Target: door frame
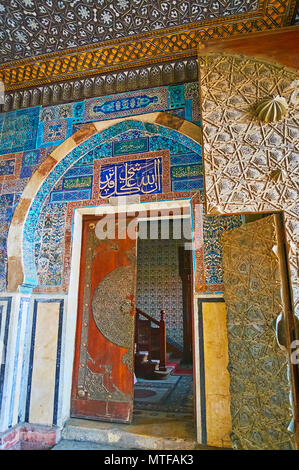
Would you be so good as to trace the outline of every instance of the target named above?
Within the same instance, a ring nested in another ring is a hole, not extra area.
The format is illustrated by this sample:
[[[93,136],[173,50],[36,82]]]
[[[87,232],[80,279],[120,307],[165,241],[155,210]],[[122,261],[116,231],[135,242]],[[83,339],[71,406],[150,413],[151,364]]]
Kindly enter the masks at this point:
[[[70,417],[71,405],[71,390],[72,384],[76,329],[78,302],[78,294],[82,238],[83,216],[88,215],[114,214],[127,211],[137,212],[169,210],[176,210],[185,208],[189,210],[192,226],[194,225],[191,203],[191,198],[185,199],[175,199],[171,200],[136,203],[125,205],[120,204],[116,205],[111,204],[96,206],[79,207],[74,209],[72,231],[72,247],[70,263],[70,279],[66,312],[64,364],[65,364],[64,371],[62,401],[61,405],[62,417],[63,422],[67,421]],[[195,403],[195,417],[197,440],[200,444],[202,440],[200,397],[200,360],[198,324],[197,303],[197,297],[193,290],[192,294],[193,300],[193,352],[194,356],[193,371],[193,376],[195,395],[194,399]],[[194,239],[192,239],[193,253],[193,277],[195,272]]]

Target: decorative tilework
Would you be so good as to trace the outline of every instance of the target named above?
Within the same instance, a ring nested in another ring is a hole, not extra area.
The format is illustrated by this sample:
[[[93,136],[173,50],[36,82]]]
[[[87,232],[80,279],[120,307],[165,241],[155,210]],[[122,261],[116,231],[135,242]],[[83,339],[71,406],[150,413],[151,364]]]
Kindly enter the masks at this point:
[[[68,103],[60,105],[50,106],[41,109],[40,122],[44,122],[56,120],[69,118],[73,118],[75,122],[79,122],[83,120],[83,109],[84,105],[83,102],[79,102],[75,103]]]
[[[0,291],[5,291],[6,287],[7,256],[6,248],[7,238],[9,227],[13,214],[15,208],[18,201],[17,195],[12,193],[8,194],[1,194],[0,197]]]
[[[89,175],[93,176],[93,165],[87,165],[83,163],[81,158],[79,166],[76,166],[76,164],[67,171],[65,175],[66,178],[71,177],[77,177]]]
[[[33,107],[35,108],[24,109],[0,115],[0,134],[1,138],[0,145],[0,154],[4,154],[24,151],[34,149],[36,144],[40,107]]]
[[[27,166],[36,165],[38,162],[39,164],[39,154],[40,152],[38,148],[37,150],[27,151],[26,151],[23,153],[22,166]]]
[[[41,109],[40,120],[40,122],[51,121],[55,119],[56,115],[56,106],[50,106],[52,107],[48,107]]]
[[[70,136],[72,131],[73,119],[64,119],[60,120],[47,121],[43,122],[39,125],[38,136],[38,140],[37,144],[39,147],[48,146],[52,146],[54,142],[57,146],[58,145],[63,142],[66,138]]]
[[[190,151],[188,147],[183,145],[179,142],[176,140],[170,139],[166,137],[160,135],[150,136],[149,142],[150,146],[150,150],[154,151],[155,150],[164,150],[165,148],[169,149],[170,153],[170,155],[177,155],[189,153],[187,152]]]
[[[136,140],[145,137],[149,136],[149,132],[148,134],[144,129],[135,129],[131,130],[128,130],[123,133],[118,135],[117,138],[117,142],[122,142],[126,140]],[[126,152],[129,153],[131,152]]]
[[[61,202],[66,201],[74,201],[87,200],[91,199],[91,189],[81,189],[83,190],[66,191],[62,191],[52,192],[51,195],[50,202],[53,203]]]
[[[0,207],[10,206],[13,205],[14,198],[14,194],[5,194],[0,196]]]
[[[137,281],[136,306],[156,319],[160,320],[160,312],[162,308],[166,311],[167,333],[168,339],[173,340],[181,350],[183,348],[183,310],[182,281],[179,275],[178,252],[178,248],[184,241],[172,238],[172,223],[169,224],[170,240],[165,240],[161,239],[161,223],[158,224],[158,240],[138,240],[137,255]],[[142,226],[140,230],[146,230],[149,234],[148,222],[141,222]]]
[[[178,85],[176,86],[170,86],[169,89],[169,106],[171,109],[180,108],[185,105],[184,89],[184,85]]]
[[[2,194],[13,193],[22,193],[26,186],[28,181],[28,178],[24,178],[22,179],[14,179],[10,181],[4,181],[2,187]]]
[[[82,188],[91,187],[92,180],[92,176],[79,176],[75,177],[71,177],[65,178],[63,180],[63,189],[77,189]]]
[[[195,164],[191,165],[184,165],[180,166],[178,165],[171,168],[171,179],[176,179],[174,180],[182,179],[186,179],[190,180],[196,178],[197,178],[203,174],[203,169],[202,164]]]
[[[162,160],[159,158],[150,158],[133,161],[128,160],[121,163],[101,165],[99,188],[99,198],[107,198],[113,196],[117,196],[137,194],[143,194],[162,193]]]
[[[136,119],[119,123],[88,139],[78,146],[59,163],[55,167],[41,187],[30,209],[25,225],[23,250],[27,282],[34,284],[37,270],[37,279],[40,291],[55,292],[56,288],[67,290],[68,276],[68,257],[67,250],[59,237],[64,236],[67,244],[70,228],[66,222],[64,235],[60,235],[63,230],[58,221],[58,216],[51,218],[50,213],[60,214],[64,221],[63,207],[67,204],[73,207],[83,205],[97,205],[108,201],[96,199],[94,202],[96,182],[92,193],[91,176],[95,177],[97,171],[103,165],[122,163],[126,160],[132,162],[162,155],[162,182],[163,192],[145,196],[141,194],[139,200],[169,200],[175,198],[194,197],[193,191],[202,187],[194,175],[190,192],[186,179],[178,180],[176,174],[181,167],[201,164],[201,146],[178,132],[162,126],[143,123]],[[181,117],[185,114],[186,101],[191,99],[185,91],[186,85],[176,87],[165,87],[106,97],[100,104],[95,100],[41,108],[41,119],[38,129],[37,150],[35,147],[20,154],[21,170],[21,178],[3,182],[2,195],[12,195],[12,202],[2,215],[10,222],[18,198],[32,174],[48,155],[75,130],[81,128],[84,115],[84,106],[100,106],[102,115],[106,119],[121,115],[124,110],[118,109],[119,105],[126,105],[121,99],[133,97],[135,101],[129,103],[129,107],[138,106],[126,114],[132,114],[156,111],[163,106]],[[137,101],[141,93],[150,98],[158,97],[158,102]],[[55,279],[54,285],[46,278],[45,265]],[[170,169],[170,157],[174,179],[171,188]],[[7,230],[3,228],[3,240],[7,235]],[[32,255],[33,242],[35,246],[35,256]],[[43,264],[38,265],[40,258],[44,259]],[[87,112],[86,121],[91,119]],[[95,116],[92,120],[99,118]]]
[[[63,253],[66,210],[66,203],[59,203],[54,206],[50,205],[47,205],[45,210],[41,215],[41,217],[37,226],[37,234],[35,248],[35,255],[37,267],[37,274],[39,282],[42,285],[57,286],[61,285],[62,280]]]
[[[200,125],[200,101],[199,99],[195,99],[193,100],[192,101],[192,121],[199,125]]]
[[[223,276],[222,253],[222,246],[220,242],[221,234],[225,231],[229,231],[242,225],[242,219],[240,215],[232,216],[225,216],[209,217],[203,214],[203,227],[204,249],[205,283],[209,290],[214,289],[223,290]]]
[[[94,136],[90,141],[86,142],[80,146],[78,146],[82,148],[82,152],[89,150],[92,146],[92,145],[96,145],[99,141],[99,136]],[[161,195],[161,200],[173,199],[176,195],[174,193],[166,192]],[[77,159],[77,163],[80,160],[78,160],[81,150],[77,147],[72,153],[70,156],[71,159]],[[159,196],[159,194],[155,194],[155,195],[151,196],[147,196],[145,200],[157,200],[157,196]],[[55,200],[61,201],[60,197],[61,198],[66,196],[64,195],[59,195],[57,196],[52,196],[52,201]],[[69,200],[74,200],[75,198],[79,198],[80,194],[78,193],[74,195],[69,195]],[[183,197],[187,197],[190,195],[187,193],[177,193],[178,198]],[[86,199],[86,203],[88,203],[88,199],[90,199],[90,196],[86,195],[83,192],[82,199]],[[116,157],[116,161],[123,161],[125,157]],[[170,175],[169,174],[169,168],[168,171],[164,171],[164,179],[166,174]],[[126,126],[120,126],[120,130],[124,130],[124,127],[128,127]],[[167,189],[167,178],[164,184]],[[66,162],[65,161],[66,165],[63,165],[62,170],[67,166]],[[188,144],[188,142],[187,138],[183,141]],[[105,163],[105,161],[101,159],[100,163]],[[56,166],[55,171],[60,171],[58,167],[57,168]],[[64,285],[64,289],[68,289],[65,283]],[[135,155],[134,158],[138,158],[141,156]],[[100,201],[96,201],[96,205],[98,205]],[[93,152],[89,151],[88,153],[89,155]],[[111,162],[111,158],[106,161]],[[40,205],[40,203],[37,199],[37,203],[39,203]],[[28,268],[30,265],[28,261],[28,263]],[[130,159],[132,159],[132,156],[130,156]],[[91,141],[93,141],[93,144],[90,142]],[[53,179],[53,181],[55,177],[54,175]],[[94,185],[95,189],[96,185]],[[33,218],[33,221],[35,224],[34,220]],[[156,198],[152,199],[154,197],[153,196]],[[144,154],[141,155],[144,156]],[[78,204],[80,204],[79,201]],[[96,175],[96,170],[95,173]],[[142,195],[141,198],[143,197]]]
[[[187,179],[185,180],[172,181],[172,189],[174,192],[181,191],[195,191],[202,190],[204,189],[203,178],[202,176],[201,178],[197,178],[192,180]]]
[[[22,162],[22,167],[21,171],[20,178],[30,178],[38,166],[40,159],[40,151],[38,148],[37,150],[27,151],[23,153]]]
[[[196,154],[190,153],[188,154],[178,155],[174,155],[170,157],[170,162],[172,167],[175,165],[182,165],[189,164],[202,163],[202,157],[201,153]]]
[[[85,101],[85,121],[105,119],[109,119],[141,113],[168,109],[168,87],[162,87],[156,89],[139,91],[115,95],[108,97],[98,98]]]
[[[48,142],[65,140],[67,133],[67,121],[65,120],[62,120],[58,121],[51,121],[44,124],[43,135],[43,142]]]
[[[0,177],[3,176],[8,176],[14,174],[15,168],[15,160],[13,159],[2,160],[4,159],[0,160]]]
[[[82,102],[78,102],[73,104],[73,118],[74,122],[82,122],[84,119],[84,103]]]
[[[189,82],[191,83],[186,83],[184,86],[184,98],[187,99],[199,99],[199,86],[198,82]]]
[[[113,142],[113,155],[116,156],[133,154],[135,153],[148,152],[149,148],[148,138],[141,137],[143,138],[138,138],[126,140],[121,141]]]
[[[0,156],[0,182],[4,182],[18,179],[20,176],[22,156],[22,153],[16,153],[7,155],[3,156]]]

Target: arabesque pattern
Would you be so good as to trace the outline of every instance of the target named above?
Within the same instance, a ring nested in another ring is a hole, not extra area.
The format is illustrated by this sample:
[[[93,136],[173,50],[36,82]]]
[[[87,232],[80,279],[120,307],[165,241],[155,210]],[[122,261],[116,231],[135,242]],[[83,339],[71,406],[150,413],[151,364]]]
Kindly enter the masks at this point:
[[[201,108],[204,150],[204,162],[207,208],[208,215],[233,214],[245,212],[264,212],[283,211],[284,215],[294,304],[299,315],[299,294],[298,273],[299,265],[297,248],[298,244],[298,176],[299,138],[298,120],[299,104],[299,74],[285,67],[245,57],[216,54],[200,55]],[[252,112],[253,107],[263,96],[283,96],[288,104],[288,113],[280,122],[264,123],[257,121]]]
[[[226,232],[222,235],[225,295],[227,310],[227,325],[229,348],[229,361],[232,426],[232,442],[234,448],[246,450],[259,449],[289,449],[293,447],[294,435],[287,430],[292,417],[290,399],[291,386],[288,371],[288,360],[286,352],[281,350],[276,340],[274,323],[277,317],[284,309],[281,294],[281,276],[278,258],[273,249],[278,243],[274,215],[246,224],[230,232]]]

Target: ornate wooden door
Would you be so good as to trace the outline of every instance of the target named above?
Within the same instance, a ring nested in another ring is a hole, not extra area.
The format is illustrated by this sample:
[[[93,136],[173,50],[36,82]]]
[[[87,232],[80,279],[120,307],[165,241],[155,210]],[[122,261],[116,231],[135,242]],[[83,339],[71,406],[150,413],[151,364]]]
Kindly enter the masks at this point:
[[[292,418],[290,398],[291,384],[288,372],[288,356],[286,350],[279,346],[276,336],[276,322],[279,315],[285,316],[285,308],[283,296],[283,264],[278,216],[272,215],[242,226],[222,235],[225,296],[227,311],[227,324],[229,351],[229,362],[232,427],[232,446],[239,449],[289,449],[294,445],[294,436],[287,430]]]
[[[83,417],[107,421],[124,422],[131,422],[133,406],[134,342],[135,312],[136,267],[136,252],[137,248],[136,239],[132,239],[125,235],[123,239],[111,238],[100,240],[97,236],[97,224],[100,218],[88,217],[83,220],[82,250],[79,286],[78,309],[72,393],[71,415],[75,417]],[[127,218],[127,223],[133,223],[132,219]]]

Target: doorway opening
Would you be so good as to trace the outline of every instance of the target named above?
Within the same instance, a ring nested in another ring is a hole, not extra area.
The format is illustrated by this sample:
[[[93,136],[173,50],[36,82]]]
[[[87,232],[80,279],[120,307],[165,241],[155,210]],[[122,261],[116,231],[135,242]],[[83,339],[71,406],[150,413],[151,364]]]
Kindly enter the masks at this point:
[[[136,301],[135,346],[134,411],[135,416],[145,414],[155,416],[159,413],[164,413],[166,418],[176,412],[176,417],[181,416],[183,420],[189,420],[191,428],[194,424],[193,350],[192,343],[193,301],[192,272],[191,225],[190,216],[183,219],[179,216],[171,218],[152,218],[139,220],[137,248],[137,278]]]
[[[121,423],[118,428],[134,434],[153,436],[158,439],[183,439],[196,444],[198,430],[195,426],[196,414],[193,410],[193,397],[197,396],[193,390],[196,382],[193,378],[192,359],[188,363],[184,363],[184,353],[183,328],[174,322],[171,335],[171,323],[169,313],[165,314],[168,324],[166,369],[171,368],[170,376],[176,386],[174,396],[181,396],[180,390],[184,382],[188,382],[190,391],[189,410],[183,405],[177,415],[178,401],[173,400],[174,406],[168,411],[164,406],[164,411],[158,411],[139,409],[134,402],[134,388],[132,368],[134,361],[135,299],[137,267],[137,240],[124,238],[119,240],[111,235],[107,241],[98,239],[96,227],[101,217],[96,213],[94,208],[77,209],[78,218],[75,220],[74,233],[82,234],[81,249],[72,260],[78,267],[78,276],[71,285],[75,292],[78,285],[78,311],[76,333],[72,391],[71,396],[71,419],[84,418],[88,427],[89,420]],[[129,227],[133,226],[136,214],[140,225],[144,221],[141,217],[156,219],[188,219],[191,233],[191,209],[189,200],[157,202],[131,204],[130,211],[131,216],[126,218]],[[197,344],[193,337],[197,335],[197,321],[193,323],[193,290],[192,286],[193,248],[191,236],[187,237],[189,264],[182,259],[183,240],[180,234],[180,242],[176,241],[179,253],[177,257],[180,261],[177,268],[181,283],[186,271],[189,277],[190,296],[183,297],[183,312],[189,300],[191,316],[186,317],[190,320],[191,336],[190,344]],[[103,207],[103,213],[110,215],[115,214],[117,227],[119,218],[122,211],[122,206],[114,207]],[[172,240],[174,230],[170,224],[170,235],[160,240],[165,244]],[[168,280],[170,290],[174,291],[174,279],[169,275]],[[198,369],[198,355],[195,350],[194,359],[196,374]],[[176,348],[176,334],[181,342],[181,349]],[[126,327],[120,328],[123,315],[127,322]],[[172,362],[184,369],[184,375],[178,366],[177,374]],[[158,319],[164,304],[162,302],[157,313]],[[180,357],[169,357],[175,350]],[[162,379],[160,389],[165,388],[165,383]]]

